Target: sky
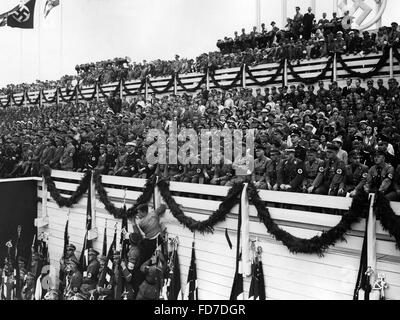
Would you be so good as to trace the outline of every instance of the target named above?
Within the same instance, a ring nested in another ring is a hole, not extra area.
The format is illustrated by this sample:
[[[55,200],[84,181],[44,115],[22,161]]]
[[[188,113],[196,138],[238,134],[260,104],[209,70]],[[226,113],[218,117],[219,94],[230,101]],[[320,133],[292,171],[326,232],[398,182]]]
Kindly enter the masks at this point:
[[[6,27],[0,27],[0,41],[2,48],[0,55],[0,86],[13,83],[33,82],[37,80],[56,80],[66,74],[75,74],[75,65],[126,56],[135,61],[162,59],[173,59],[176,54],[188,58],[194,58],[202,53],[217,50],[216,41],[225,36],[232,36],[234,31],[244,27],[249,32],[257,21],[257,0],[60,0],[61,5],[56,7],[45,20],[43,13],[46,0],[36,0],[35,19],[35,28],[31,30]],[[280,28],[282,24],[282,0],[260,0],[261,22],[268,24],[275,20]],[[387,25],[399,18],[400,0],[388,0],[388,6],[383,19],[383,24]],[[318,19],[326,11],[330,17],[334,9],[333,0],[314,0],[316,7],[315,11]],[[294,16],[294,6],[299,5],[304,13],[313,0],[287,0],[288,16]],[[6,12],[18,4],[20,0],[0,0],[0,13]],[[372,4],[376,0],[364,0]]]

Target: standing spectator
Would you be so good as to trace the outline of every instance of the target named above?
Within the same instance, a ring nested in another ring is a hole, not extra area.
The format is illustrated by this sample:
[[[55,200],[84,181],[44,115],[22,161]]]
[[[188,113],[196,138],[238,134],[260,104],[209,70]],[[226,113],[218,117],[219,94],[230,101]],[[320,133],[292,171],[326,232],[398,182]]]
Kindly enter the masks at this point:
[[[308,40],[310,39],[311,35],[315,20],[315,16],[312,12],[312,8],[310,6],[308,9],[308,12],[304,14],[303,21],[303,39]]]

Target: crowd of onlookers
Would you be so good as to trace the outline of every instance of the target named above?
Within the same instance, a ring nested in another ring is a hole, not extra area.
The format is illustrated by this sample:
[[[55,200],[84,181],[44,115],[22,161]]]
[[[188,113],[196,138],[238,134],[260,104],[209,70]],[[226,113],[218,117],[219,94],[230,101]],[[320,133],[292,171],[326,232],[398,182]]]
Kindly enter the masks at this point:
[[[382,156],[386,164],[390,164],[381,175],[390,186],[384,190],[400,195],[398,158],[400,150],[400,91],[398,81],[391,78],[387,87],[380,81],[369,80],[365,89],[360,80],[348,80],[345,87],[339,88],[336,82],[326,85],[321,81],[316,89],[312,86],[268,87],[261,89],[241,88],[224,91],[213,89],[209,91],[203,87],[198,94],[166,95],[162,97],[153,96],[146,101],[142,94],[119,101],[120,108],[111,108],[112,101],[75,104],[48,105],[41,108],[34,106],[0,110],[0,133],[1,139],[0,178],[39,175],[42,165],[48,165],[55,169],[81,171],[91,168],[98,168],[105,174],[146,178],[155,173],[175,181],[224,185],[230,185],[242,178],[235,175],[234,165],[224,163],[213,165],[148,165],[145,151],[154,141],[147,141],[147,134],[152,127],[167,131],[175,120],[179,128],[210,129],[256,129],[256,147],[254,169],[251,177],[258,187],[266,189],[343,195],[354,190],[348,187],[371,185],[372,181],[367,172],[375,165],[377,156]]]
[[[129,57],[84,64],[76,66],[77,76],[65,76],[57,81],[38,81],[33,84],[10,85],[0,90],[0,94],[19,93],[26,91],[37,91],[41,89],[54,89],[58,87],[70,87],[77,84],[92,85],[97,82],[104,84],[115,82],[120,79],[131,80],[143,79],[147,76],[156,77],[166,77],[175,73],[184,74],[192,72],[203,72],[208,69],[219,69],[237,67],[244,64],[253,66],[261,64],[277,62],[286,59],[297,62],[307,59],[314,59],[328,56],[333,53],[354,54],[366,55],[370,53],[377,53],[389,46],[398,46],[400,39],[399,25],[394,21],[390,27],[382,27],[376,32],[360,31],[352,28],[352,19],[347,11],[343,17],[338,17],[335,12],[329,20],[326,13],[317,21],[311,9],[303,15],[299,7],[296,7],[296,13],[293,19],[287,18],[287,25],[280,30],[273,21],[268,28],[263,22],[259,31],[255,26],[249,34],[243,27],[240,34],[235,30],[234,36],[218,40],[217,45],[219,51],[204,53],[193,59],[182,58],[177,54],[173,60],[164,60],[158,59],[153,61],[131,62]]]

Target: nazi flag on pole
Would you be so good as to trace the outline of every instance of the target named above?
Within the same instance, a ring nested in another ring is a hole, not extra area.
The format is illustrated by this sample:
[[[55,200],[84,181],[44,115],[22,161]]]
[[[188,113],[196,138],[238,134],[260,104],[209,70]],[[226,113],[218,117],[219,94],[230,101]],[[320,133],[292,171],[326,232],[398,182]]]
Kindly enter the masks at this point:
[[[31,0],[24,4],[21,4],[16,10],[9,15],[7,21],[7,25],[14,28],[33,29],[34,27],[34,12],[36,0]]]

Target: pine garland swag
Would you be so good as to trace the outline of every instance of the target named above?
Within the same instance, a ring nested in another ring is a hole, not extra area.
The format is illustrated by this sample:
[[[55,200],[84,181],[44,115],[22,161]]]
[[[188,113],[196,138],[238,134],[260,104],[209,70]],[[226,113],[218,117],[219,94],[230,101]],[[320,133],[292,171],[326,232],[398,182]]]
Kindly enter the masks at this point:
[[[317,254],[322,257],[324,253],[330,246],[334,246],[339,241],[345,241],[344,237],[354,223],[358,222],[363,217],[367,211],[368,205],[367,196],[365,193],[361,193],[355,196],[350,208],[348,214],[344,215],[338,224],[329,230],[323,232],[320,236],[316,236],[310,239],[304,239],[296,237],[287,232],[279,227],[272,219],[268,209],[258,195],[258,191],[252,182],[248,188],[248,194],[250,203],[256,207],[259,219],[266,227],[269,233],[270,233],[274,236],[276,240],[281,241],[289,250],[292,253]]]
[[[128,209],[115,207],[113,203],[109,199],[106,191],[102,183],[102,179],[101,175],[99,171],[95,171],[93,175],[94,182],[96,190],[99,196],[99,200],[104,204],[106,210],[111,214],[117,219],[121,219],[126,215],[129,219],[134,217],[137,213],[137,208],[140,204],[144,204],[150,201],[153,194],[156,183],[156,178],[154,175],[152,178],[148,179],[145,185],[143,193],[139,197],[136,202],[132,207]]]
[[[375,212],[377,219],[379,219],[382,226],[384,230],[388,232],[391,236],[395,238],[396,242],[396,248],[400,250],[400,216],[396,215],[391,207],[390,202],[382,193],[376,193],[376,201],[374,205]]]
[[[69,198],[61,196],[60,191],[56,187],[54,182],[51,176],[51,170],[48,166],[44,166],[42,171],[45,182],[47,184],[47,188],[51,196],[55,201],[60,208],[65,207],[69,208],[79,202],[79,201],[88,189],[90,185],[91,176],[91,172],[87,171],[82,179],[79,184],[77,188]]]
[[[226,199],[222,202],[217,210],[211,214],[209,218],[203,221],[198,221],[190,217],[187,217],[179,206],[175,201],[171,194],[169,187],[169,183],[164,180],[160,180],[158,184],[159,190],[162,197],[171,211],[172,215],[183,225],[188,228],[192,232],[197,231],[203,234],[206,233],[212,233],[214,229],[212,228],[218,223],[224,221],[227,215],[232,209],[239,201],[241,193],[243,189],[243,183],[238,183],[234,184],[228,193]]]

